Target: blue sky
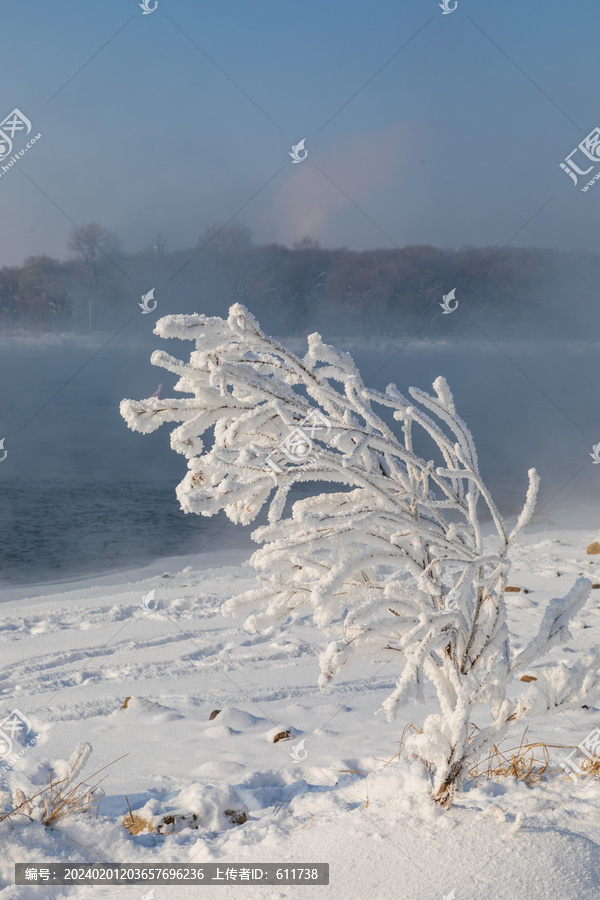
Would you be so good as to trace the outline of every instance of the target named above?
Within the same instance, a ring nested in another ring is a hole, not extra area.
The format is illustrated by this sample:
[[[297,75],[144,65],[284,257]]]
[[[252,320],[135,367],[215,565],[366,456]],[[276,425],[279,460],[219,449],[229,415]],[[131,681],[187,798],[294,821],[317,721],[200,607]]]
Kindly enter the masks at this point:
[[[43,137],[0,178],[1,230],[0,265],[18,263],[30,255],[48,253],[63,259],[72,223],[100,222],[118,232],[128,251],[147,247],[160,230],[174,249],[191,246],[208,224],[232,219],[250,225],[257,241],[289,244],[308,234],[326,246],[359,249],[425,244],[447,247],[503,245],[596,250],[600,209],[600,182],[582,194],[558,165],[600,121],[600,100],[595,96],[600,2],[458,0],[456,12],[444,16],[436,0],[373,0],[341,3],[228,0],[159,0],[156,12],[143,16],[137,0],[56,0],[0,0],[3,69],[1,119],[18,107]],[[305,137],[308,159],[294,166],[287,151]]]

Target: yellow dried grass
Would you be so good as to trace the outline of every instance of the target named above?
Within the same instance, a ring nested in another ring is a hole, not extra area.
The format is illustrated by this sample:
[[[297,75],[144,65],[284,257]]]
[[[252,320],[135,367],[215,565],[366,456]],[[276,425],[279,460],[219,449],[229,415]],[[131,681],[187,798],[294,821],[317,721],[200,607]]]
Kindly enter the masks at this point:
[[[570,750],[569,746],[548,744],[542,741],[530,742],[526,740],[527,728],[526,728],[518,745],[502,749],[502,745],[509,741],[507,737],[498,745],[494,745],[484,759],[472,764],[467,769],[468,775],[467,782],[476,785],[482,780],[495,781],[511,776],[531,786],[540,782],[547,778],[565,774],[559,766],[552,765],[550,761],[550,749]]]
[[[29,797],[25,797],[21,791],[17,791],[13,796],[17,801],[15,806],[12,810],[0,814],[0,821],[11,820],[13,816],[23,815],[32,820],[37,819],[46,826],[50,826],[67,815],[97,811],[97,802],[94,796],[103,778],[91,787],[86,787],[86,782],[129,754],[124,755],[96,771],[87,779],[83,779],[67,790],[70,776],[55,782],[50,771],[48,784]],[[45,794],[43,800],[34,805],[33,801]]]
[[[506,738],[491,748],[487,756],[468,765],[466,784],[477,785],[482,781],[498,781],[503,778],[510,777],[523,781],[530,786],[541,782],[549,777],[565,776],[561,767],[552,765],[550,761],[550,749],[558,749],[566,751],[578,750],[571,745],[560,745],[548,744],[542,741],[528,742],[526,738],[528,729],[526,727],[518,745],[506,747],[511,738]],[[422,729],[410,722],[405,726],[400,739],[398,752],[390,759],[384,762],[384,767],[401,757],[405,746],[407,732],[422,734]],[[587,774],[594,776],[600,773],[600,759],[594,760],[585,757],[580,767]],[[417,755],[430,775],[434,774],[435,769],[432,765]],[[472,722],[472,729],[468,741],[470,742],[479,730]]]

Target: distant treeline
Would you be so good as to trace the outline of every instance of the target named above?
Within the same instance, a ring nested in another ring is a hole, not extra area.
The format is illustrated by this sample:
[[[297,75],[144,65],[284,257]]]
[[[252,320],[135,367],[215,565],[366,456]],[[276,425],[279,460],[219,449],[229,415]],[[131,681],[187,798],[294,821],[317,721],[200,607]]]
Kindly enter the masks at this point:
[[[69,240],[70,258],[62,262],[47,256],[30,257],[21,265],[0,268],[0,330],[7,332],[74,332],[115,330],[140,313],[137,303],[152,287],[159,303],[156,315],[192,312],[223,315],[235,300],[245,304],[269,333],[293,335],[315,330],[344,335],[445,335],[478,336],[480,329],[500,335],[598,337],[594,301],[600,280],[600,256],[585,252],[485,247],[447,250],[425,245],[363,251],[323,248],[307,237],[290,248],[278,244],[256,245],[247,225],[209,226],[193,248],[166,253],[161,245],[137,253],[124,253],[116,233],[94,223],[73,230]],[[444,315],[439,303],[454,288],[459,305],[455,314]]]

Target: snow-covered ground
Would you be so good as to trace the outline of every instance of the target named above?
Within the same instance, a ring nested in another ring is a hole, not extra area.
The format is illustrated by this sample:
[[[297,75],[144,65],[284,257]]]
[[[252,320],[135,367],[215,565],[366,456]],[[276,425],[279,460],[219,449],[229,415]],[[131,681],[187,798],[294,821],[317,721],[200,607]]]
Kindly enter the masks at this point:
[[[399,668],[393,660],[360,665],[323,692],[317,688],[318,655],[326,640],[308,617],[299,618],[284,631],[251,635],[242,630],[240,621],[222,616],[220,606],[229,597],[255,585],[254,573],[242,551],[211,551],[192,560],[166,559],[136,571],[128,582],[119,574],[65,584],[6,588],[0,607],[2,666],[0,685],[2,719],[16,708],[31,721],[37,740],[0,779],[0,788],[38,789],[49,766],[56,768],[83,741],[94,747],[85,775],[128,753],[105,772],[98,817],[68,817],[52,828],[25,821],[0,824],[0,877],[4,897],[143,897],[151,887],[15,887],[14,862],[127,862],[330,863],[330,886],[220,887],[218,897],[366,897],[414,900],[483,900],[598,898],[600,894],[600,782],[575,784],[561,773],[532,788],[511,778],[468,786],[447,813],[431,801],[428,779],[419,761],[394,760],[405,723],[422,721],[429,710],[408,706],[393,725],[374,713],[395,683]],[[589,531],[531,532],[512,553],[511,584],[528,590],[510,594],[511,628],[522,645],[533,636],[548,598],[565,595],[581,572],[600,584],[600,556],[586,555],[586,546],[597,536]],[[527,739],[577,746],[600,720],[600,709],[574,707],[534,721]],[[154,820],[173,812],[197,812],[199,829],[185,827],[176,833],[131,835],[121,823],[128,812],[127,800],[133,812]],[[574,643],[552,657],[569,661],[600,640],[600,613],[595,592],[573,624]],[[213,887],[155,887],[153,899],[213,896]],[[248,814],[246,823],[235,826],[223,813],[228,807]],[[552,748],[551,763],[558,769],[569,751]],[[157,609],[146,613],[140,603],[153,590]],[[291,739],[273,743],[272,735],[286,729]],[[511,736],[519,743],[521,727]]]

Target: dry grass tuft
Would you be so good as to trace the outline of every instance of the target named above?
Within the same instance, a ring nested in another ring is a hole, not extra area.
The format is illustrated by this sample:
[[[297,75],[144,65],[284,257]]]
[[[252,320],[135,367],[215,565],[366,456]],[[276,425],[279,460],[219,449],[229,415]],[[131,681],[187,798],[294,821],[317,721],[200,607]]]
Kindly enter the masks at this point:
[[[466,783],[478,785],[482,781],[496,781],[511,776],[531,786],[551,777],[564,776],[564,770],[558,766],[553,766],[550,761],[550,749],[560,749],[566,751],[578,749],[568,745],[550,745],[540,741],[536,742],[526,742],[527,727],[521,738],[519,745],[506,748],[507,738],[492,747],[486,758],[468,765]],[[422,730],[410,722],[404,729],[399,744],[399,750],[393,757],[384,763],[384,767],[401,757],[404,750],[407,732],[422,734]],[[600,759],[594,760],[585,757],[580,766],[585,773],[593,776],[600,775]],[[435,770],[420,757],[416,756],[423,764],[431,777]],[[479,729],[471,723],[473,729],[469,737],[470,742]]]
[[[554,777],[565,774],[563,770],[559,767],[551,765],[549,749],[559,749],[568,750],[572,748],[564,745],[549,745],[543,742],[526,742],[527,729],[525,729],[518,746],[501,749],[502,745],[508,742],[508,738],[492,747],[487,757],[469,766],[467,782],[477,785],[481,780],[494,781],[511,776],[518,780],[522,780],[529,786],[539,783],[548,777]]]
[[[68,774],[64,779],[55,781],[50,770],[49,775],[49,783],[31,796],[27,797],[22,790],[18,789],[12,794],[12,809],[0,814],[0,822],[7,820],[12,821],[13,817],[21,815],[32,821],[38,821],[49,827],[67,816],[98,811],[98,801],[105,795],[100,786],[102,779],[92,786],[88,785],[84,779],[73,785],[74,778],[91,752],[89,745],[79,745],[70,761]],[[92,778],[129,754],[124,755],[93,773],[90,778]]]
[[[152,832],[154,829],[152,822],[132,813],[128,812],[121,824],[128,829],[129,833],[135,836],[136,835],[147,832]]]

